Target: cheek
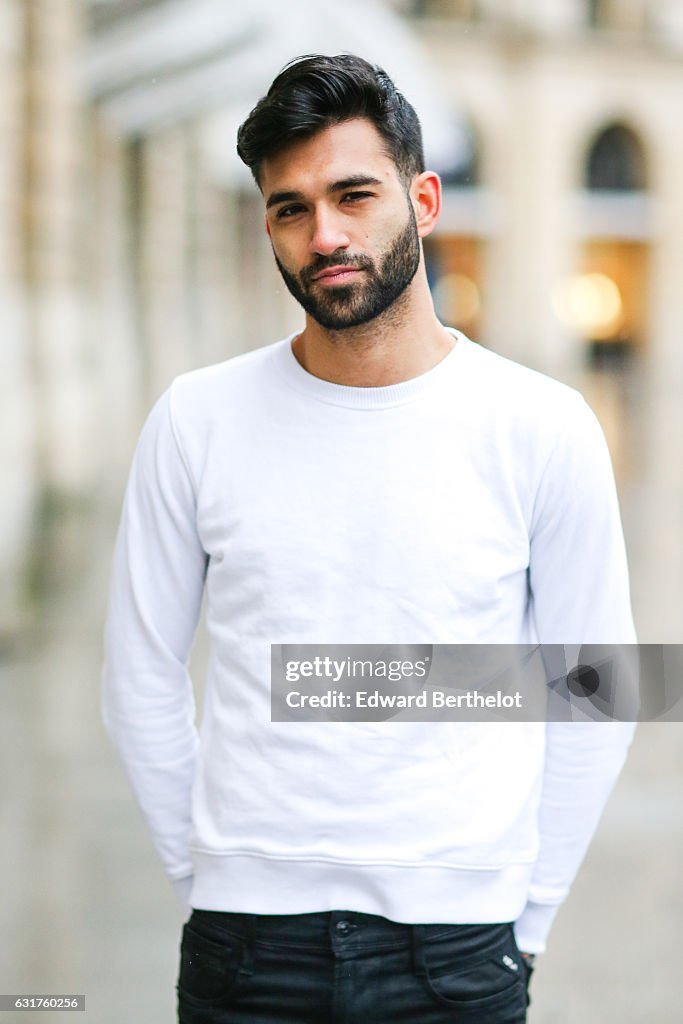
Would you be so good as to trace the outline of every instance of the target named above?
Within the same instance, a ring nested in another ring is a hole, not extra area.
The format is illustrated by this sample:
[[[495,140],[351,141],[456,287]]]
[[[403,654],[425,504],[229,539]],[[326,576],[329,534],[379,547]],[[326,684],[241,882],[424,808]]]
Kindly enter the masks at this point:
[[[274,241],[271,235],[271,244],[274,254],[283,266],[292,273],[297,273],[304,265],[302,258],[297,246],[290,241],[284,241],[281,239]]]
[[[402,229],[397,217],[392,220],[383,224],[373,237],[374,249],[378,256],[383,256],[391,249]]]

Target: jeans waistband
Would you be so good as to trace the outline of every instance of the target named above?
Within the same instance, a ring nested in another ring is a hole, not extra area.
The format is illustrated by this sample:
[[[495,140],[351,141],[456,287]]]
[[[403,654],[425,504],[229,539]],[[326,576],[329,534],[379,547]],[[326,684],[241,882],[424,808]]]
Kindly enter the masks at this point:
[[[511,923],[491,924],[437,924],[415,925],[395,922],[379,916],[360,912],[340,910],[292,915],[258,915],[217,911],[193,910],[193,921],[252,942],[291,947],[314,949],[329,949],[341,942],[352,942],[355,949],[370,948],[382,949],[406,947],[414,948],[415,944],[448,936],[462,940],[463,948],[471,949],[481,943],[488,944],[497,930],[503,931],[511,927]]]

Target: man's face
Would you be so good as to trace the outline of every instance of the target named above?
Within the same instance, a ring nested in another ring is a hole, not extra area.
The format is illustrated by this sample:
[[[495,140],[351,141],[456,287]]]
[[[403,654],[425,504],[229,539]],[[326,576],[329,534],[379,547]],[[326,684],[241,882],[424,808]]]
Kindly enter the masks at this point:
[[[266,223],[278,267],[289,291],[311,317],[327,330],[339,331],[367,323],[388,309],[405,291],[419,267],[421,248],[414,210],[393,160],[385,151],[382,138],[369,120],[355,119],[327,128],[310,139],[295,143],[284,152],[264,162],[261,183],[266,204]]]

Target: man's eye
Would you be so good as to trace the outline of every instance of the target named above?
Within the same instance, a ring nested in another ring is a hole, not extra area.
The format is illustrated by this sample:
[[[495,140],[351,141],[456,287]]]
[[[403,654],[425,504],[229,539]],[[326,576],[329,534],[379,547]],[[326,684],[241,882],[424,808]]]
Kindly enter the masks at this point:
[[[355,202],[362,199],[367,198],[372,196],[372,193],[368,192],[359,191],[355,191],[344,194],[343,199],[344,201],[348,201]]]
[[[299,204],[279,208],[276,215],[277,219],[287,219],[299,213],[304,208]]]

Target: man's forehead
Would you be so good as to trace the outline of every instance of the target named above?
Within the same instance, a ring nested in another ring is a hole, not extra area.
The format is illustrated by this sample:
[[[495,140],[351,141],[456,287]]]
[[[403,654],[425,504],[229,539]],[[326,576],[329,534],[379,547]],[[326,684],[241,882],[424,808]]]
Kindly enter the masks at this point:
[[[273,190],[300,191],[311,188],[327,188],[336,181],[365,177],[387,182],[398,177],[396,168],[385,141],[372,123],[366,119],[353,119],[324,128],[309,138],[296,140],[289,146],[263,161],[261,172],[261,185],[266,201]]]

